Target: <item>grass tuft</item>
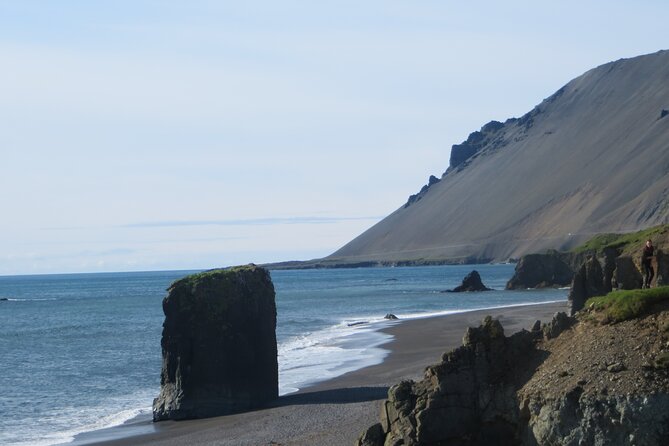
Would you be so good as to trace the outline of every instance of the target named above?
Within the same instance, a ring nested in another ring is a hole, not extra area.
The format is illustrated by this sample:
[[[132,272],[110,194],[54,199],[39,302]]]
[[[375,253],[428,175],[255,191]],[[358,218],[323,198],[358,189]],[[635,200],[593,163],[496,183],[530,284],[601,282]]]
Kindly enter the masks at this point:
[[[643,315],[656,303],[664,301],[669,301],[669,286],[650,289],[642,289],[615,291],[604,296],[589,298],[585,305],[585,308],[592,308],[597,311],[602,311],[611,322],[620,322],[626,320],[633,319]]]

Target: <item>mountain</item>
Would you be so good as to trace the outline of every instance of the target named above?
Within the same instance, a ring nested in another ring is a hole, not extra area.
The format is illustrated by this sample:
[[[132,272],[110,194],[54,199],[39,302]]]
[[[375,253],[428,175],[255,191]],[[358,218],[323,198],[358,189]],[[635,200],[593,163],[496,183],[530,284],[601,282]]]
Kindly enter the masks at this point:
[[[405,263],[500,261],[549,248],[568,249],[599,233],[634,231],[669,221],[669,50],[616,61],[595,68],[571,81],[522,117],[488,123],[462,143],[453,146],[449,166],[441,178],[431,177],[427,185],[397,210],[331,255],[320,261],[324,264]]]

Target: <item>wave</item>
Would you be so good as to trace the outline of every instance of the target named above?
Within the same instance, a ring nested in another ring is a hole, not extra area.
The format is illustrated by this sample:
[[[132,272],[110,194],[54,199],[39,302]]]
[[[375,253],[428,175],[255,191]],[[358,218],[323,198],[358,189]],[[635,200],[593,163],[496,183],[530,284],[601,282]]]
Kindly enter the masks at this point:
[[[36,432],[31,437],[31,432],[22,432],[22,439],[18,441],[11,441],[5,444],[15,446],[49,446],[66,444],[74,441],[76,436],[81,434],[110,428],[122,425],[128,421],[141,416],[151,414],[152,407],[142,407],[140,408],[126,409],[106,415],[102,415],[94,421],[90,421],[69,429],[46,434],[40,432]],[[77,423],[76,414],[68,414],[75,417],[69,419],[69,423]],[[100,408],[96,412],[105,413],[104,408]]]
[[[54,298],[1,298],[0,296],[0,301],[17,302],[22,302],[41,301],[55,301],[58,299]]]
[[[297,391],[306,386],[337,377],[349,372],[380,363],[384,360],[389,351],[379,347],[391,340],[392,336],[377,331],[383,327],[377,323],[384,320],[380,318],[365,318],[365,325],[348,325],[360,320],[356,318],[352,320],[345,320],[337,324],[315,332],[293,337],[279,344],[278,348],[279,366],[279,394],[283,395]]]

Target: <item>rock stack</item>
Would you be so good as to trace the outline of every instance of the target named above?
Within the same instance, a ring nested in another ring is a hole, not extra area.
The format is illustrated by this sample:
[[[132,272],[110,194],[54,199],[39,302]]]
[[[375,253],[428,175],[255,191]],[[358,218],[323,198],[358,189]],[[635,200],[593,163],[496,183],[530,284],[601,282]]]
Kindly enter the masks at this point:
[[[475,269],[466,275],[461,284],[461,285],[451,290],[446,290],[449,292],[463,292],[486,291],[490,291],[491,289],[486,287],[482,282],[481,278],[479,274]]]
[[[248,410],[278,398],[278,367],[277,360],[275,291],[268,271],[254,265],[215,270],[188,276],[172,284],[163,303],[165,318],[161,343],[162,351],[161,392],[153,404],[153,421],[212,417]]]

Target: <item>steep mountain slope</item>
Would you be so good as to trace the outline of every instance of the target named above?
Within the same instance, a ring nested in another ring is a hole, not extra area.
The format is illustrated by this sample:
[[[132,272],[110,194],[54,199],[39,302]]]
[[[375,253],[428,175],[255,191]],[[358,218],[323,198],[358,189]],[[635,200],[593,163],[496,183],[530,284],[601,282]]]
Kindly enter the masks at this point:
[[[615,61],[593,69],[573,80],[521,118],[487,124],[462,144],[453,146],[451,165],[441,179],[431,178],[428,186],[393,213],[324,260],[326,263],[419,261],[449,261],[454,262],[502,260],[547,248],[568,249],[601,232],[624,232],[669,222],[669,50],[652,54]]]

